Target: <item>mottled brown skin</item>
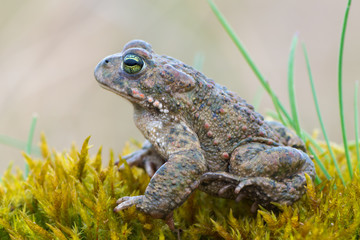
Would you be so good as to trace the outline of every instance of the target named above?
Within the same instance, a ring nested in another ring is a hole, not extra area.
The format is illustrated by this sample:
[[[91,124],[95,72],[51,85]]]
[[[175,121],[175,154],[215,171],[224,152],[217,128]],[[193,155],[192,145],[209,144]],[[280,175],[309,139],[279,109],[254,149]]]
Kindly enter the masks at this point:
[[[305,152],[304,144],[293,132],[276,122],[268,122],[243,99],[236,94],[219,85],[191,67],[173,58],[156,54],[148,43],[136,39],[126,44],[122,52],[105,58],[96,66],[95,77],[101,86],[129,100],[134,106],[134,122],[148,141],[141,150],[126,157],[130,164],[144,167],[152,177],[144,195],[132,197],[121,197],[115,210],[116,212],[134,205],[140,210],[156,218],[168,218],[174,209],[178,207],[197,189],[219,197],[240,200],[244,198],[252,199],[257,205],[270,206],[270,202],[277,202],[283,204],[291,204],[299,199],[305,192],[305,172],[314,178],[316,174],[313,162]],[[141,58],[144,63],[139,72],[129,73],[123,70],[127,65],[124,59],[129,53]]]

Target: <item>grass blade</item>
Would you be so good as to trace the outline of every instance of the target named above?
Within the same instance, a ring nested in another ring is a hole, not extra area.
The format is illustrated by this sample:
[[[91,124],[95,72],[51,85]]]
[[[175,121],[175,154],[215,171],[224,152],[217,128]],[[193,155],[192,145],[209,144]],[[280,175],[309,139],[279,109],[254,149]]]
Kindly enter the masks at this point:
[[[341,36],[339,53],[338,70],[338,85],[339,105],[341,125],[341,126],[343,141],[345,154],[349,173],[351,180],[353,177],[353,171],[351,163],[350,155],[348,147],[346,131],[344,115],[343,101],[342,92],[342,73],[343,59],[343,55],[345,36],[347,24],[348,17],[351,4],[351,0],[348,0],[347,8],[346,8],[342,30]]]
[[[9,137],[5,135],[0,135],[0,144],[3,144],[12,147],[22,150],[25,150],[26,146],[26,143],[22,141]]]
[[[263,98],[264,93],[264,89],[261,87],[259,87],[256,92],[252,102],[253,107],[254,105],[255,110],[258,110],[259,107]]]
[[[30,155],[31,154],[33,138],[36,125],[37,119],[37,115],[35,114],[34,113],[32,119],[31,123],[30,128],[26,145],[26,149],[25,150],[26,154]],[[29,172],[29,167],[27,163],[25,166],[25,178],[27,177]]]
[[[302,131],[303,135],[305,139],[305,142],[309,141],[312,146],[308,146],[308,147],[310,154],[314,156],[316,162],[326,178],[327,178],[329,181],[332,177],[326,169],[326,168],[323,164],[318,157],[316,151],[312,148],[315,147],[320,154],[320,155],[325,156],[323,157],[329,161],[331,161],[325,153],[324,149],[305,131]],[[279,121],[280,120],[277,115],[272,111],[266,113],[268,115]],[[318,181],[317,184],[319,183]]]
[[[35,129],[37,121],[37,115],[35,114],[34,113],[32,119],[31,123],[28,137],[25,151],[27,154],[31,154],[32,147],[32,143]]]
[[[27,143],[23,141],[21,141],[17,139],[12,138],[4,135],[0,135],[0,144],[2,144],[19,149],[25,151]],[[36,146],[32,146],[31,148],[31,152],[38,156],[40,156],[40,148]]]
[[[302,131],[303,136],[304,138],[304,142],[305,142],[309,141],[312,146],[315,147],[322,157],[323,155],[326,160],[330,161],[330,160],[326,154],[324,149],[312,138],[310,134],[305,131]],[[328,180],[330,180],[332,177],[326,169],[318,157],[316,151],[310,146],[308,146],[308,148],[311,154],[315,156],[314,157],[316,156],[315,160],[316,160],[321,170]],[[282,120],[278,118],[278,114],[276,114],[272,111],[270,111],[266,114],[278,121]]]
[[[193,66],[196,70],[200,71],[202,70],[205,58],[204,54],[203,54],[200,52],[199,52],[195,54],[193,62]]]
[[[297,34],[293,37],[293,38],[291,46],[289,59],[288,66],[288,89],[289,99],[294,127],[295,130],[297,134],[301,139],[302,135],[299,122],[296,104],[295,92],[294,81],[294,61],[295,51],[298,39]]]
[[[331,176],[326,169],[326,168],[321,161],[317,156],[315,151],[310,145],[308,148],[310,153],[312,154],[315,160],[315,161],[327,179],[331,179],[332,178]],[[317,182],[318,185],[321,182]],[[317,181],[319,181],[318,179]]]
[[[358,91],[359,83],[357,80],[355,83],[354,106],[354,110],[355,128],[355,138],[356,148],[357,160],[357,164],[360,171],[360,154],[359,137],[359,127],[358,110]]]
[[[259,70],[256,66],[254,62],[250,57],[248,53],[243,45],[237,36],[235,32],[225,18],[221,13],[215,4],[212,0],[208,0],[208,3],[210,6],[215,15],[236,46],[241,53],[248,64],[256,76],[260,81],[261,84],[271,97],[274,104],[275,105],[277,104],[281,111],[287,119],[290,124],[292,124],[292,120],[290,116],[287,112],[283,105],[281,103],[272,89]],[[277,103],[274,102],[276,101]]]
[[[317,96],[313,79],[307,52],[306,49],[305,44],[302,45],[307,68],[309,78],[313,97],[314,103],[316,110],[318,118],[321,128],[327,147],[337,172],[344,186],[346,185],[345,181],[343,177],[340,169],[337,162],[329,141],[325,127],[323,123],[321,114],[317,98]]]
[[[294,127],[294,123],[290,116],[273,91],[268,83],[262,75],[251,58],[243,45],[230,25],[225,18],[221,13],[213,1],[214,0],[208,0],[208,4],[209,4],[213,12],[218,19],[221,24],[232,40],[235,44],[254,73],[257,77],[264,88],[270,96],[276,109],[278,114],[278,118],[281,119],[282,124],[286,122],[281,118],[280,110],[284,115],[287,122],[290,126]],[[318,163],[321,170],[328,179],[332,178],[320,161]],[[315,154],[314,150],[312,154],[316,155]]]

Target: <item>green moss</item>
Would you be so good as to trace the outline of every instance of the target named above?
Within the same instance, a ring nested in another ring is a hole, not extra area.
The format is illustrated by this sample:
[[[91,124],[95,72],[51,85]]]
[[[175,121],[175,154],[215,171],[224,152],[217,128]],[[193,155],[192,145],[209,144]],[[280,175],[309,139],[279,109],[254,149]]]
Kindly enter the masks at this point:
[[[117,198],[128,195],[138,195],[143,193],[149,181],[149,177],[142,169],[126,167],[123,171],[116,171],[114,154],[110,153],[107,167],[103,169],[101,147],[95,157],[89,157],[89,137],[85,141],[79,153],[74,146],[67,152],[60,153],[50,150],[44,138],[41,139],[42,159],[34,159],[24,154],[30,170],[29,176],[25,180],[20,170],[13,174],[11,168],[4,174],[0,188],[0,239],[167,239],[177,239],[177,237],[162,220],[155,220],[139,212],[133,207],[117,214],[112,211]],[[326,181],[315,187],[309,178],[307,194],[299,201],[292,206],[277,206],[282,210],[278,213],[273,213],[263,209],[254,214],[249,211],[251,203],[247,202],[237,203],[233,201],[212,197],[204,193],[197,191],[174,213],[175,227],[181,230],[181,239],[349,239],[359,239],[360,212],[359,208],[360,178],[355,174],[354,179],[344,188],[339,179]],[[345,156],[341,149],[333,146],[337,158],[346,171]],[[331,162],[325,162],[329,171],[335,171]],[[128,146],[124,153],[128,152]]]

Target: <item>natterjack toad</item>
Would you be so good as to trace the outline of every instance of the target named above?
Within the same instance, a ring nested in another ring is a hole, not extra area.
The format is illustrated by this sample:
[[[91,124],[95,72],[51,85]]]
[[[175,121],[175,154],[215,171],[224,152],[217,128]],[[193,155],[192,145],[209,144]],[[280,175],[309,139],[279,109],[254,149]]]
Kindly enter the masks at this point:
[[[133,104],[135,124],[148,141],[142,149],[127,157],[130,164],[142,165],[152,177],[144,195],[119,198],[116,212],[134,205],[140,210],[156,218],[166,218],[171,216],[173,210],[181,205],[195,189],[220,197],[238,200],[245,198],[251,199],[257,204],[269,206],[271,201],[289,205],[298,200],[305,192],[305,173],[314,178],[316,174],[313,162],[305,152],[305,146],[299,137],[279,123],[266,121],[253,107],[235,93],[216,83],[191,67],[171,57],[156,54],[148,43],[140,40],[135,40],[126,44],[122,52],[106,57],[96,66],[95,77],[101,86],[127,99]]]

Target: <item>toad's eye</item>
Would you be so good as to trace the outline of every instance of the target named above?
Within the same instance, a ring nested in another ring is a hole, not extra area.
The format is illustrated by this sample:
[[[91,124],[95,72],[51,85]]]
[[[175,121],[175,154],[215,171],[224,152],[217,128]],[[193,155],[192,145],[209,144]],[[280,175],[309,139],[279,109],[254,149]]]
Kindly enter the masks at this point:
[[[140,72],[144,65],[144,62],[142,58],[137,55],[133,54],[126,54],[123,60],[123,70],[129,74],[135,74],[139,72]]]

